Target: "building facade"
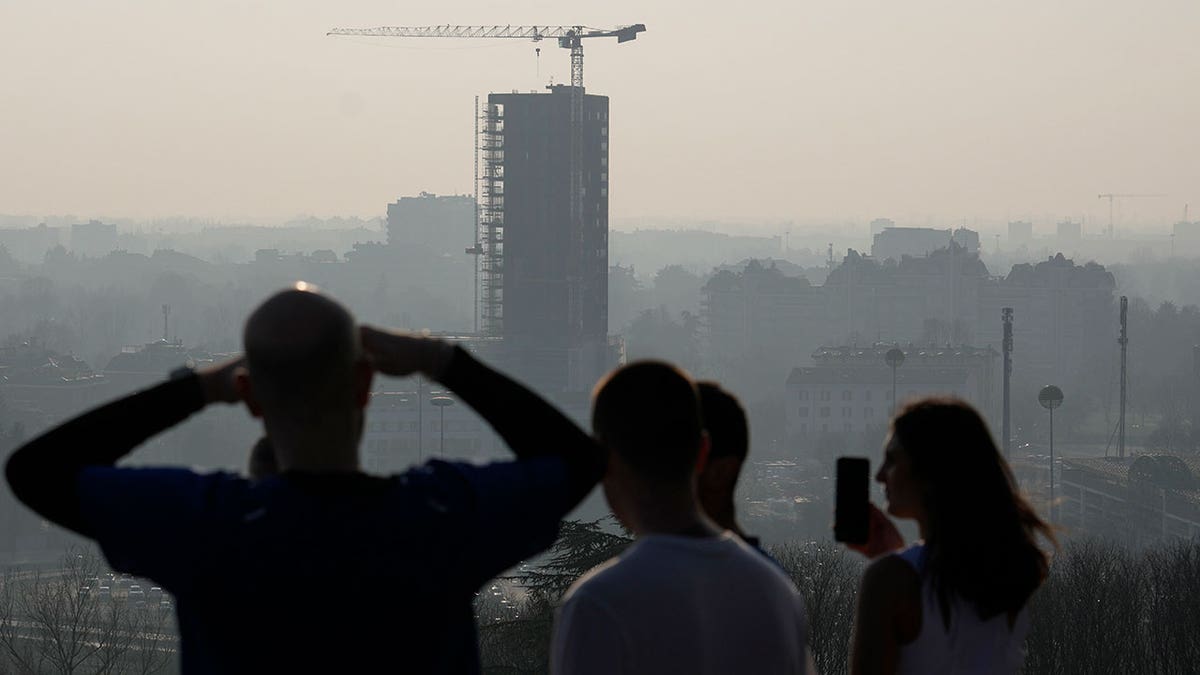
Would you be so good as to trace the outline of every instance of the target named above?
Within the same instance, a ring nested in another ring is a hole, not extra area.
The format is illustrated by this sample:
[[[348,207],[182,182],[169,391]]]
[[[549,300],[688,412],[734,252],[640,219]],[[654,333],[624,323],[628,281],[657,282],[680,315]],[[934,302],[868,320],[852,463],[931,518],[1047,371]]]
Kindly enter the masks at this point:
[[[555,391],[587,389],[610,367],[612,350],[608,340],[608,202],[609,108],[607,96],[584,95],[581,136],[582,178],[579,194],[579,222],[573,222],[571,193],[572,87],[556,85],[546,93],[491,94],[488,98],[489,143],[484,172],[487,182],[482,226],[492,226],[484,247],[502,246],[502,256],[486,256],[481,314],[486,325],[504,338],[507,364],[542,389]]]
[[[979,250],[979,236],[977,232],[964,228],[959,228],[954,230],[912,227],[889,227],[874,234],[871,255],[879,260],[893,259],[899,261],[905,256],[918,257],[927,255],[939,249],[946,248],[952,241],[968,253],[977,254]]]
[[[475,199],[468,195],[456,195],[442,196],[422,191],[418,196],[401,197],[387,206],[387,244],[391,248],[406,247],[439,256],[448,255],[458,257],[464,256],[464,249],[471,247],[475,241]]]
[[[886,424],[894,408],[894,401],[900,403],[916,398],[935,395],[955,396],[971,403],[986,416],[996,407],[998,381],[997,352],[989,347],[879,344],[867,346],[854,345],[821,347],[812,354],[812,366],[794,368],[788,378],[786,388],[788,436],[803,438],[819,434],[863,432]],[[893,370],[886,365],[884,357],[888,350],[899,347],[906,355],[905,361],[895,372],[895,399],[893,399]]]

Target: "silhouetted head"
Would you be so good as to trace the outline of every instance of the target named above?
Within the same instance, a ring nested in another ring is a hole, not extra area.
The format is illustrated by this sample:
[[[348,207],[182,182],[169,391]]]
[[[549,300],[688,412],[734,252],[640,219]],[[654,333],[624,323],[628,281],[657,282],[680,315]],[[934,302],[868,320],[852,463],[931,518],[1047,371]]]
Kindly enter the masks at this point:
[[[957,594],[972,603],[984,618],[1022,607],[1047,574],[1048,558],[1037,544],[1038,533],[1054,542],[1051,527],[1043,521],[1020,493],[1010,470],[1000,453],[983,419],[969,404],[953,398],[927,398],[906,404],[892,421],[884,461],[875,478],[886,486],[889,512],[898,517],[919,519],[925,526],[928,559],[926,573],[931,575],[948,621],[950,595]]]
[[[246,322],[244,333],[246,372],[237,382],[241,394],[253,414],[262,417],[275,444],[281,467],[286,470],[293,464],[296,441],[321,441],[331,446],[356,445],[361,432],[362,410],[369,399],[371,369],[360,348],[358,326],[346,309],[311,285],[300,282],[292,288],[276,293],[255,309]]]
[[[749,436],[746,414],[738,399],[715,382],[703,381],[696,383],[704,428],[708,434],[709,446],[708,458],[699,476],[698,484],[700,501],[707,514],[725,528],[737,530],[734,518],[733,501],[741,469],[748,452]]]
[[[672,365],[656,361],[640,361],[625,366],[613,372],[598,385],[594,399],[592,423],[595,436],[608,451],[609,459],[604,485],[610,504],[618,517],[627,523],[623,510],[629,499],[648,500],[656,495],[693,489],[697,468],[707,450],[695,385],[687,375]]]

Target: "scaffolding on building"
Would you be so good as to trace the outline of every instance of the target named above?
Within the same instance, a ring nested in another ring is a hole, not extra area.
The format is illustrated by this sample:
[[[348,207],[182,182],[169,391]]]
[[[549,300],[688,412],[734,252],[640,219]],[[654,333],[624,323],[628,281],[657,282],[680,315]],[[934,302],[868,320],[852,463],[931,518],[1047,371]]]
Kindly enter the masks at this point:
[[[482,334],[486,336],[500,336],[503,332],[504,165],[504,106],[488,101],[480,112],[476,143],[482,158],[482,172],[478,175],[479,213],[477,237],[480,247],[479,313],[482,325]]]

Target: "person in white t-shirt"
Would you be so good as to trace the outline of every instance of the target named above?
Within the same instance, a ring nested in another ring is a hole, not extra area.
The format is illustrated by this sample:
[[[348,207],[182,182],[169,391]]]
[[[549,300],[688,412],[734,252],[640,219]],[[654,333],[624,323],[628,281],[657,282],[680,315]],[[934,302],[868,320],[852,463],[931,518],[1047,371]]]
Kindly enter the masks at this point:
[[[608,463],[602,486],[615,516],[638,537],[626,552],[588,572],[570,588],[557,617],[551,651],[551,672],[557,675],[693,673],[707,675],[754,673],[763,675],[811,673],[806,646],[806,622],[802,601],[788,578],[772,563],[731,532],[719,528],[704,513],[697,497],[697,474],[707,458],[708,440],[703,430],[696,388],[689,376],[663,362],[643,361],[618,369],[598,386],[593,408],[593,432],[607,451]]]

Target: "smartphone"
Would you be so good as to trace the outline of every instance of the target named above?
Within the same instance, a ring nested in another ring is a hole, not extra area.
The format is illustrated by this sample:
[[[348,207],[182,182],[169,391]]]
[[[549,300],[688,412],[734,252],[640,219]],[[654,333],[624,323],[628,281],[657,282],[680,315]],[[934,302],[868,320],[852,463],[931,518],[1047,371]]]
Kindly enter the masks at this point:
[[[840,457],[836,464],[836,486],[834,524],[834,536],[836,541],[853,544],[863,544],[868,540],[869,518],[869,459],[854,457]]]

